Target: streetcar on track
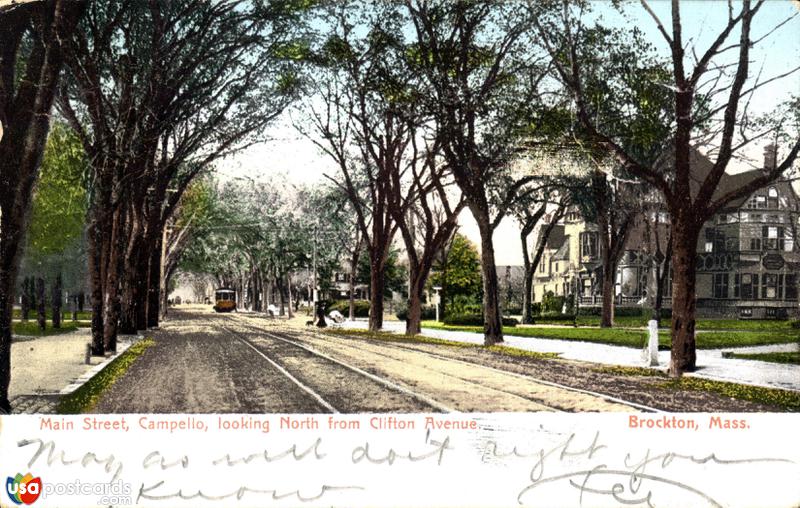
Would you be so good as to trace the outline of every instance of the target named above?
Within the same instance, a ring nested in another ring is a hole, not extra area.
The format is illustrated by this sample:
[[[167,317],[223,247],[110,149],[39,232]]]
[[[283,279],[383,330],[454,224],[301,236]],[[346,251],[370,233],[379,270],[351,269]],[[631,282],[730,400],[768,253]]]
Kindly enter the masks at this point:
[[[215,303],[213,309],[217,312],[230,312],[236,310],[236,293],[234,290],[226,288],[220,288],[215,291]]]

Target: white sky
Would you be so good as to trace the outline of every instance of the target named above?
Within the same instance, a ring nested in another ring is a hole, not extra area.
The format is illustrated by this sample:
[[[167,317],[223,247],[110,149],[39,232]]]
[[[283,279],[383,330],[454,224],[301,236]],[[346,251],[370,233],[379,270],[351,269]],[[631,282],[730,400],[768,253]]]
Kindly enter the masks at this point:
[[[324,181],[324,173],[335,176],[338,168],[310,140],[306,139],[292,127],[289,113],[285,115],[267,132],[272,141],[257,145],[220,164],[216,172],[221,179],[243,178],[267,181],[274,178],[284,179],[297,184],[312,184]],[[751,75],[757,73],[763,65],[762,77],[766,78],[783,73],[800,64],[800,15],[761,43],[752,51]],[[698,52],[707,47],[727,21],[727,1],[707,0],[683,1],[681,5],[684,41],[697,43]],[[636,1],[626,7],[626,16],[622,17],[601,0],[594,4],[606,23],[621,26],[638,26],[661,53],[667,52],[666,44],[653,21]],[[518,223],[510,218],[505,218],[494,234],[496,261],[498,265],[522,265]],[[768,85],[757,92],[750,107],[752,111],[768,112],[791,94],[800,94],[800,72]],[[796,0],[768,0],[757,16],[753,25],[753,33],[756,38],[782,20],[799,11],[800,3]],[[460,219],[460,231],[479,245],[478,229],[469,211],[465,210]],[[666,26],[670,26],[670,2],[665,0],[650,0],[650,5]],[[754,146],[750,153],[755,162],[760,164],[762,144]],[[735,172],[749,168],[739,165],[730,169]],[[731,40],[737,40],[738,34],[733,34]]]

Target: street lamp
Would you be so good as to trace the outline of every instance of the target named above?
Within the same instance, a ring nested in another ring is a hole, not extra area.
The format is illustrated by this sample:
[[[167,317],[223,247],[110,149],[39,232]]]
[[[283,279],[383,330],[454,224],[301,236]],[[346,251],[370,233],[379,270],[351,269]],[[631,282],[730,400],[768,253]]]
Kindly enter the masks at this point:
[[[440,292],[442,288],[441,286],[434,286],[433,289],[436,293],[435,292],[436,298],[436,308],[435,306],[436,321],[439,322],[439,318],[440,296]]]

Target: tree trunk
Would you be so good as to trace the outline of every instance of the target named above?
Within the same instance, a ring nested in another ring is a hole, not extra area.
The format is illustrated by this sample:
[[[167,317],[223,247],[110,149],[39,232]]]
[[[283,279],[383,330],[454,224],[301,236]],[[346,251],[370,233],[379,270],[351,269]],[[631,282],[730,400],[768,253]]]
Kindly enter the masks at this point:
[[[615,294],[615,287],[616,265],[611,263],[604,263],[603,268],[602,295],[602,304],[600,328],[609,328],[614,326]]]
[[[524,279],[523,306],[522,324],[533,324],[534,322],[532,311],[533,289],[534,270],[529,263],[526,263],[525,270]]]
[[[357,244],[357,247],[354,251],[351,257],[350,263],[349,286],[349,321],[355,321],[355,296],[356,274],[358,266],[358,262],[360,257],[361,245],[360,240]]]
[[[93,218],[89,228],[89,232],[87,238],[88,267],[90,276],[90,302],[92,313],[92,345],[91,347],[93,356],[103,356],[105,351],[103,338],[104,330],[103,280],[102,273],[102,246],[101,227],[98,222],[100,218]]]
[[[104,285],[103,305],[104,309],[104,326],[103,339],[106,352],[116,353],[119,318],[121,308],[119,290],[120,281],[119,277],[122,270],[122,259],[123,248],[121,236],[124,222],[123,217],[123,211],[117,207],[113,212],[112,219],[112,225],[109,237],[108,256],[106,267],[106,279]]]
[[[678,216],[673,224],[673,246],[672,263],[673,273],[672,296],[672,319],[671,323],[672,333],[671,358],[669,374],[674,377],[678,377],[685,372],[693,372],[696,368],[696,351],[695,334],[696,312],[696,248],[700,229],[691,224],[686,224],[682,221],[690,222],[688,219]]]
[[[293,298],[292,297],[291,276],[288,272],[286,275],[287,291],[287,298],[288,302],[287,313],[288,318],[291,319],[294,317],[292,307],[292,302]]]
[[[499,303],[499,291],[492,236],[493,230],[490,225],[488,214],[481,214],[482,216],[474,214],[479,227],[481,239],[481,260],[483,280],[484,333],[484,344],[488,346],[496,343],[503,342],[502,319]]]
[[[22,282],[21,295],[21,320],[27,322],[29,318],[30,307],[29,284],[29,278],[25,277]]]
[[[370,253],[370,303],[369,330],[374,332],[381,331],[383,324],[384,302],[385,280],[383,257],[383,253],[377,254]]]
[[[147,289],[147,328],[159,327],[161,292],[162,248],[162,235],[159,234],[155,236],[148,264],[148,277],[149,283]]]
[[[40,330],[43,331],[46,329],[46,310],[45,287],[45,283],[43,278],[39,277],[36,280],[37,302],[37,320]]]
[[[5,270],[12,269],[15,265],[11,263],[4,257],[2,261],[2,268],[3,272],[0,276],[0,414],[8,414],[12,411],[8,397],[8,390],[10,385],[11,373],[11,366],[10,362],[11,354],[12,326],[13,292],[14,277]]]
[[[57,275],[52,288],[52,327],[57,329],[61,328],[62,306],[62,277],[60,273]]]

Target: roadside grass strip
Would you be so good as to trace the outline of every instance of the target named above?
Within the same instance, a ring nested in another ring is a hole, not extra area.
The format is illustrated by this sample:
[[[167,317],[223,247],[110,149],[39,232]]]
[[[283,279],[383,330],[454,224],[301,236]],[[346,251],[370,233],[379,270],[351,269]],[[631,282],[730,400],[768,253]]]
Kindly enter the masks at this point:
[[[645,346],[647,334],[646,330],[635,330],[618,328],[566,327],[503,327],[503,334],[510,336],[550,339],[570,340],[639,348]],[[787,325],[786,329],[761,331],[724,331],[702,332],[696,334],[696,344],[699,349],[714,349],[718,348],[793,343],[797,341],[798,332]],[[477,333],[483,333],[483,327],[447,325],[433,321],[425,321],[421,325],[426,328]],[[672,343],[669,331],[659,331],[659,346],[668,349]]]
[[[323,332],[341,336],[355,336],[384,341],[400,343],[414,343],[438,345],[461,348],[484,349],[492,352],[509,356],[530,358],[537,359],[548,359],[553,360],[560,359],[560,353],[549,353],[528,351],[501,345],[495,345],[487,347],[483,345],[460,342],[428,337],[422,335],[410,336],[395,334],[387,332],[372,332],[364,330],[340,329],[328,329]]]
[[[800,354],[799,350],[794,352],[779,352],[757,353],[741,353],[727,352],[723,353],[723,358],[729,358],[749,360],[754,360],[775,363],[800,365]]]
[[[792,320],[749,320],[727,319],[700,319],[696,320],[696,330],[702,331],[723,330],[752,331],[775,331],[779,332],[792,330]],[[616,328],[643,328],[648,326],[649,317],[639,316],[615,316],[614,323]],[[568,317],[537,317],[533,319],[537,325],[556,325],[569,326],[573,325],[573,319]],[[600,323],[600,316],[578,316],[577,321],[578,326],[599,327]],[[661,329],[670,329],[670,318],[661,318]]]
[[[714,393],[731,398],[764,404],[780,408],[786,411],[796,412],[800,410],[800,392],[720,381],[707,379],[691,376],[682,376],[681,378],[673,379],[657,384],[658,387],[670,390],[681,390],[702,391]]]
[[[622,376],[637,376],[661,378],[664,380],[655,382],[655,387],[676,392],[685,390],[712,393],[740,400],[765,404],[777,407],[785,411],[800,411],[800,392],[794,391],[706,379],[689,375],[676,379],[671,378],[664,372],[656,369],[641,367],[609,366],[592,368],[593,371],[604,374]]]
[[[33,321],[21,322],[13,322],[12,327],[12,334],[22,336],[49,336],[63,334],[73,332],[79,327],[77,322],[66,321],[62,321],[60,328],[53,328],[52,323],[49,321],[43,333],[37,322],[34,319]]]
[[[75,391],[62,397],[57,408],[57,414],[81,414],[92,410],[102,394],[116,382],[145,350],[156,343],[152,338],[146,338],[133,345],[111,362],[97,374]]]

